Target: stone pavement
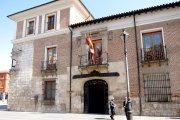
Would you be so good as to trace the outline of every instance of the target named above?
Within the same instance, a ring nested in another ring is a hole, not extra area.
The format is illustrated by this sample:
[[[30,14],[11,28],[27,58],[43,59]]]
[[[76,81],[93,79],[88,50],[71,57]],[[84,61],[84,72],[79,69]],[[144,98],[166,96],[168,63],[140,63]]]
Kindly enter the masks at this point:
[[[64,113],[49,113],[31,112],[22,112],[6,111],[7,107],[7,103],[6,101],[4,102],[0,101],[0,120],[111,120],[109,116],[110,115],[106,115],[90,114],[82,114]],[[180,120],[180,117],[157,117],[139,116],[133,116],[133,120]],[[115,118],[115,120],[126,120],[125,116],[120,115],[116,115]]]
[[[31,112],[22,112],[4,111],[0,111],[0,120],[111,120],[109,116],[110,115],[106,115],[88,114],[80,114],[62,113],[49,113]],[[180,117],[155,117],[139,116],[135,116],[134,115],[133,120],[180,120]],[[115,120],[126,120],[125,116],[116,115],[115,118]]]

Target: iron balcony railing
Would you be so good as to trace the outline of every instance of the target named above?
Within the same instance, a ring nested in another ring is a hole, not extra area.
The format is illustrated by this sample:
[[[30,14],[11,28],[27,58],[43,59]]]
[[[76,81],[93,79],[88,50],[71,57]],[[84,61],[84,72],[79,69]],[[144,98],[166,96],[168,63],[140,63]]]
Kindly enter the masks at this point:
[[[142,62],[147,62],[156,61],[167,60],[167,55],[166,46],[160,45],[155,47],[151,48],[153,47],[149,48],[142,48],[141,51],[141,58]]]
[[[46,30],[51,30],[55,29],[56,23],[56,21],[49,21],[51,22],[47,22],[46,25]]]
[[[42,61],[42,65],[41,69],[44,70],[57,70],[57,60],[52,60],[50,61]]]
[[[92,56],[91,56],[88,54],[83,55],[79,55],[79,67],[91,66],[96,65],[108,65],[108,53],[105,52],[101,54],[102,55],[96,56],[94,57],[94,61],[92,60]]]
[[[35,28],[34,30],[34,26],[30,26],[28,27],[27,28],[27,35],[34,34]]]

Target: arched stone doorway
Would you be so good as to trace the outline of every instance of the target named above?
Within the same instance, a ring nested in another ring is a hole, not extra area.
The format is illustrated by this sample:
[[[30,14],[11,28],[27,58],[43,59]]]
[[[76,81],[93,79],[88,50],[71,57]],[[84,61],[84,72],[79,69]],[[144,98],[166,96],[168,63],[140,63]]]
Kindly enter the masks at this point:
[[[94,113],[103,114],[107,114],[109,113],[108,102],[108,85],[106,81],[97,79],[92,80],[88,81],[84,84],[84,113]]]

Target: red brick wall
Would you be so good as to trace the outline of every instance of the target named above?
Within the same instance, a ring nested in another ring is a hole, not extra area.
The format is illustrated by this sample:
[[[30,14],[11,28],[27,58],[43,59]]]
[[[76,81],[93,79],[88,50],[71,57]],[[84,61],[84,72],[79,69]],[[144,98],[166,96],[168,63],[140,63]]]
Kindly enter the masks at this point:
[[[0,73],[0,84],[2,85],[3,84],[2,88],[0,85],[0,92],[8,92],[8,85],[7,87],[9,80],[9,74],[7,73]]]
[[[140,66],[141,80],[141,89],[143,90],[143,84],[142,74],[145,73],[155,73],[164,72],[168,72],[170,73],[170,77],[172,94],[176,94],[180,92],[180,88],[178,87],[180,84],[178,75],[180,67],[179,61],[180,61],[180,41],[180,34],[179,36],[180,30],[180,21],[178,20],[171,20],[169,21],[168,21],[156,23],[145,25],[139,26],[137,27],[139,52],[139,59],[141,59],[140,55],[141,41],[140,34],[140,30],[144,30],[158,28],[162,27],[163,28],[164,36],[164,40],[167,50],[168,64],[165,62],[161,64],[161,66],[158,65],[160,64],[153,64],[150,66],[146,65],[142,66],[144,67]],[[142,95],[144,95],[143,92]]]
[[[23,30],[23,21],[21,21],[17,22],[16,36],[16,39],[21,38],[22,38]]]
[[[41,76],[41,69],[42,61],[44,61],[45,55],[45,50],[46,46],[51,46],[56,45],[57,47],[57,61],[58,59],[57,67],[58,69],[57,74],[66,74],[67,72],[67,67],[69,67],[69,61],[70,45],[70,38],[69,34],[61,34],[63,35],[58,35],[41,39],[35,40],[34,43],[34,52],[33,69],[33,76]]]
[[[60,11],[60,27],[61,29],[66,28],[68,27],[70,18],[70,8],[66,8],[68,9],[64,9]]]

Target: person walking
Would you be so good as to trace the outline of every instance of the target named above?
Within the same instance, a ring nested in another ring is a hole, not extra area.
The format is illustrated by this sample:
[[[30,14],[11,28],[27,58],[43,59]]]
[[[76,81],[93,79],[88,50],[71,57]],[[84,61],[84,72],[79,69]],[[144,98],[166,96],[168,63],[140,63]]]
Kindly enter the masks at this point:
[[[132,104],[130,100],[130,98],[125,97],[125,99],[123,103],[123,105],[126,117],[127,120],[131,120],[132,119],[132,115],[130,114],[132,114],[130,110],[131,110],[132,106]]]
[[[113,120],[114,120],[115,110],[116,105],[114,101],[114,97],[112,97],[110,101],[110,109],[111,113],[110,118]]]
[[[123,105],[126,117],[128,120],[128,112],[127,114],[128,108],[128,101],[126,96],[124,102],[123,100]]]

